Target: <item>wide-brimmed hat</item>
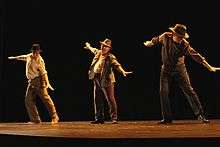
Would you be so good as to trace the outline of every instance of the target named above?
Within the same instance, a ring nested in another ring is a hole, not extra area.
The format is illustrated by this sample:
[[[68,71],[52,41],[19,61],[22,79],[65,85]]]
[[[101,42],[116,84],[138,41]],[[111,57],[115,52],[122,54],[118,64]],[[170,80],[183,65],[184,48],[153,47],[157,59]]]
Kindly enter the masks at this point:
[[[40,49],[40,44],[38,43],[33,43],[31,48],[31,52],[35,52],[36,51],[42,52],[41,47]]]
[[[112,45],[112,41],[111,40],[106,38],[104,41],[100,41],[101,44],[105,46],[107,46],[111,48],[112,48],[111,43]]]
[[[188,35],[186,26],[182,24],[177,24],[173,27],[168,28],[177,35],[184,38],[189,38],[189,35]]]

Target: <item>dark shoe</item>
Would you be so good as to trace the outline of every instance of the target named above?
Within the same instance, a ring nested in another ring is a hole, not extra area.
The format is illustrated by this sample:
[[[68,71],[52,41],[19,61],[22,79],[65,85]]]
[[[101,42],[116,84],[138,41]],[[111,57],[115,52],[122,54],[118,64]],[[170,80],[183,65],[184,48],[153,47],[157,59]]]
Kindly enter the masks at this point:
[[[91,124],[104,124],[104,120],[94,120],[96,121],[92,121]]]
[[[168,119],[162,119],[162,120],[157,123],[160,124],[167,124],[172,123],[172,120]]]
[[[210,123],[210,121],[206,119],[203,115],[200,114],[198,117],[198,120],[202,122],[203,123]]]

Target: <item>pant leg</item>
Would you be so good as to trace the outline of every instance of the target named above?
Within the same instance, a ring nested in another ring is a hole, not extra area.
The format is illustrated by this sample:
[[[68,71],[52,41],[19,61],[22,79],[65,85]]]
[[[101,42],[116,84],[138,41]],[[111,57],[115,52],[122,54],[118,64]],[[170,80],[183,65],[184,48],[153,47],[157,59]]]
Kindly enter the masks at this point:
[[[40,88],[40,90],[39,88],[37,92],[38,96],[39,96],[46,107],[48,111],[51,118],[55,118],[59,116],[58,115],[54,104],[49,94],[48,93],[47,89],[45,88]]]
[[[160,79],[160,97],[161,107],[162,115],[163,119],[172,119],[172,113],[170,104],[169,95],[169,82],[170,78],[168,73],[164,71],[163,67],[161,70]]]
[[[190,81],[188,74],[185,68],[184,67],[180,73],[179,80],[180,89],[181,88],[187,99],[195,115],[202,114],[203,114],[203,109],[198,97],[196,93],[192,87]]]
[[[98,79],[94,79],[94,104],[95,116],[95,120],[104,120],[104,103],[105,101],[102,89],[101,90],[100,81]]]
[[[118,119],[117,110],[117,105],[114,94],[114,84],[111,84],[110,86],[103,88],[102,89],[106,99],[108,103],[110,116],[112,120],[116,120]]]
[[[41,121],[36,105],[36,97],[35,88],[31,86],[31,85],[29,82],[26,92],[25,99],[25,103],[26,109],[30,119],[30,121],[35,122],[41,122]]]

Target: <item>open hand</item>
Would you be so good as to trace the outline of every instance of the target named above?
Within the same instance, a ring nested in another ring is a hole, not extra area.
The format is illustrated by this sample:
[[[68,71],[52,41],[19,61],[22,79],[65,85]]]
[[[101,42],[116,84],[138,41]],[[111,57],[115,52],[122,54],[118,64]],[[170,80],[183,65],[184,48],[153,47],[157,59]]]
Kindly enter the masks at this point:
[[[47,88],[48,88],[53,91],[54,91],[54,89],[50,84],[49,82],[46,87]]]
[[[145,41],[143,44],[147,47],[150,47],[154,44],[150,41]]]
[[[8,57],[8,59],[17,59],[15,57],[11,56],[12,57]]]
[[[90,43],[86,42],[85,45],[84,49],[90,49],[91,46]]]
[[[123,76],[125,77],[129,74],[134,73],[132,71],[128,72],[124,71],[126,72],[123,72]]]
[[[215,71],[220,70],[220,67],[211,67],[209,70],[213,72],[217,72]]]

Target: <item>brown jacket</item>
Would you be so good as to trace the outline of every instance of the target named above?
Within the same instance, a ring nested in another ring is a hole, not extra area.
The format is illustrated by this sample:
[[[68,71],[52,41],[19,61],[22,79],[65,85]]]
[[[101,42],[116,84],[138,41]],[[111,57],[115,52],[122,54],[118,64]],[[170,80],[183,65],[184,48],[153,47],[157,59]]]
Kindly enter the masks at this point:
[[[109,53],[105,59],[103,68],[101,74],[101,86],[103,87],[107,87],[111,84],[115,82],[115,78],[114,74],[113,69],[115,69],[119,70],[118,67],[121,66],[119,62],[118,62],[116,58],[113,54]],[[89,69],[88,76],[89,74],[89,79],[93,80],[95,76],[94,69],[95,64],[97,63],[101,54],[101,50],[96,49],[93,53],[95,54],[95,57],[94,57],[90,67]]]

